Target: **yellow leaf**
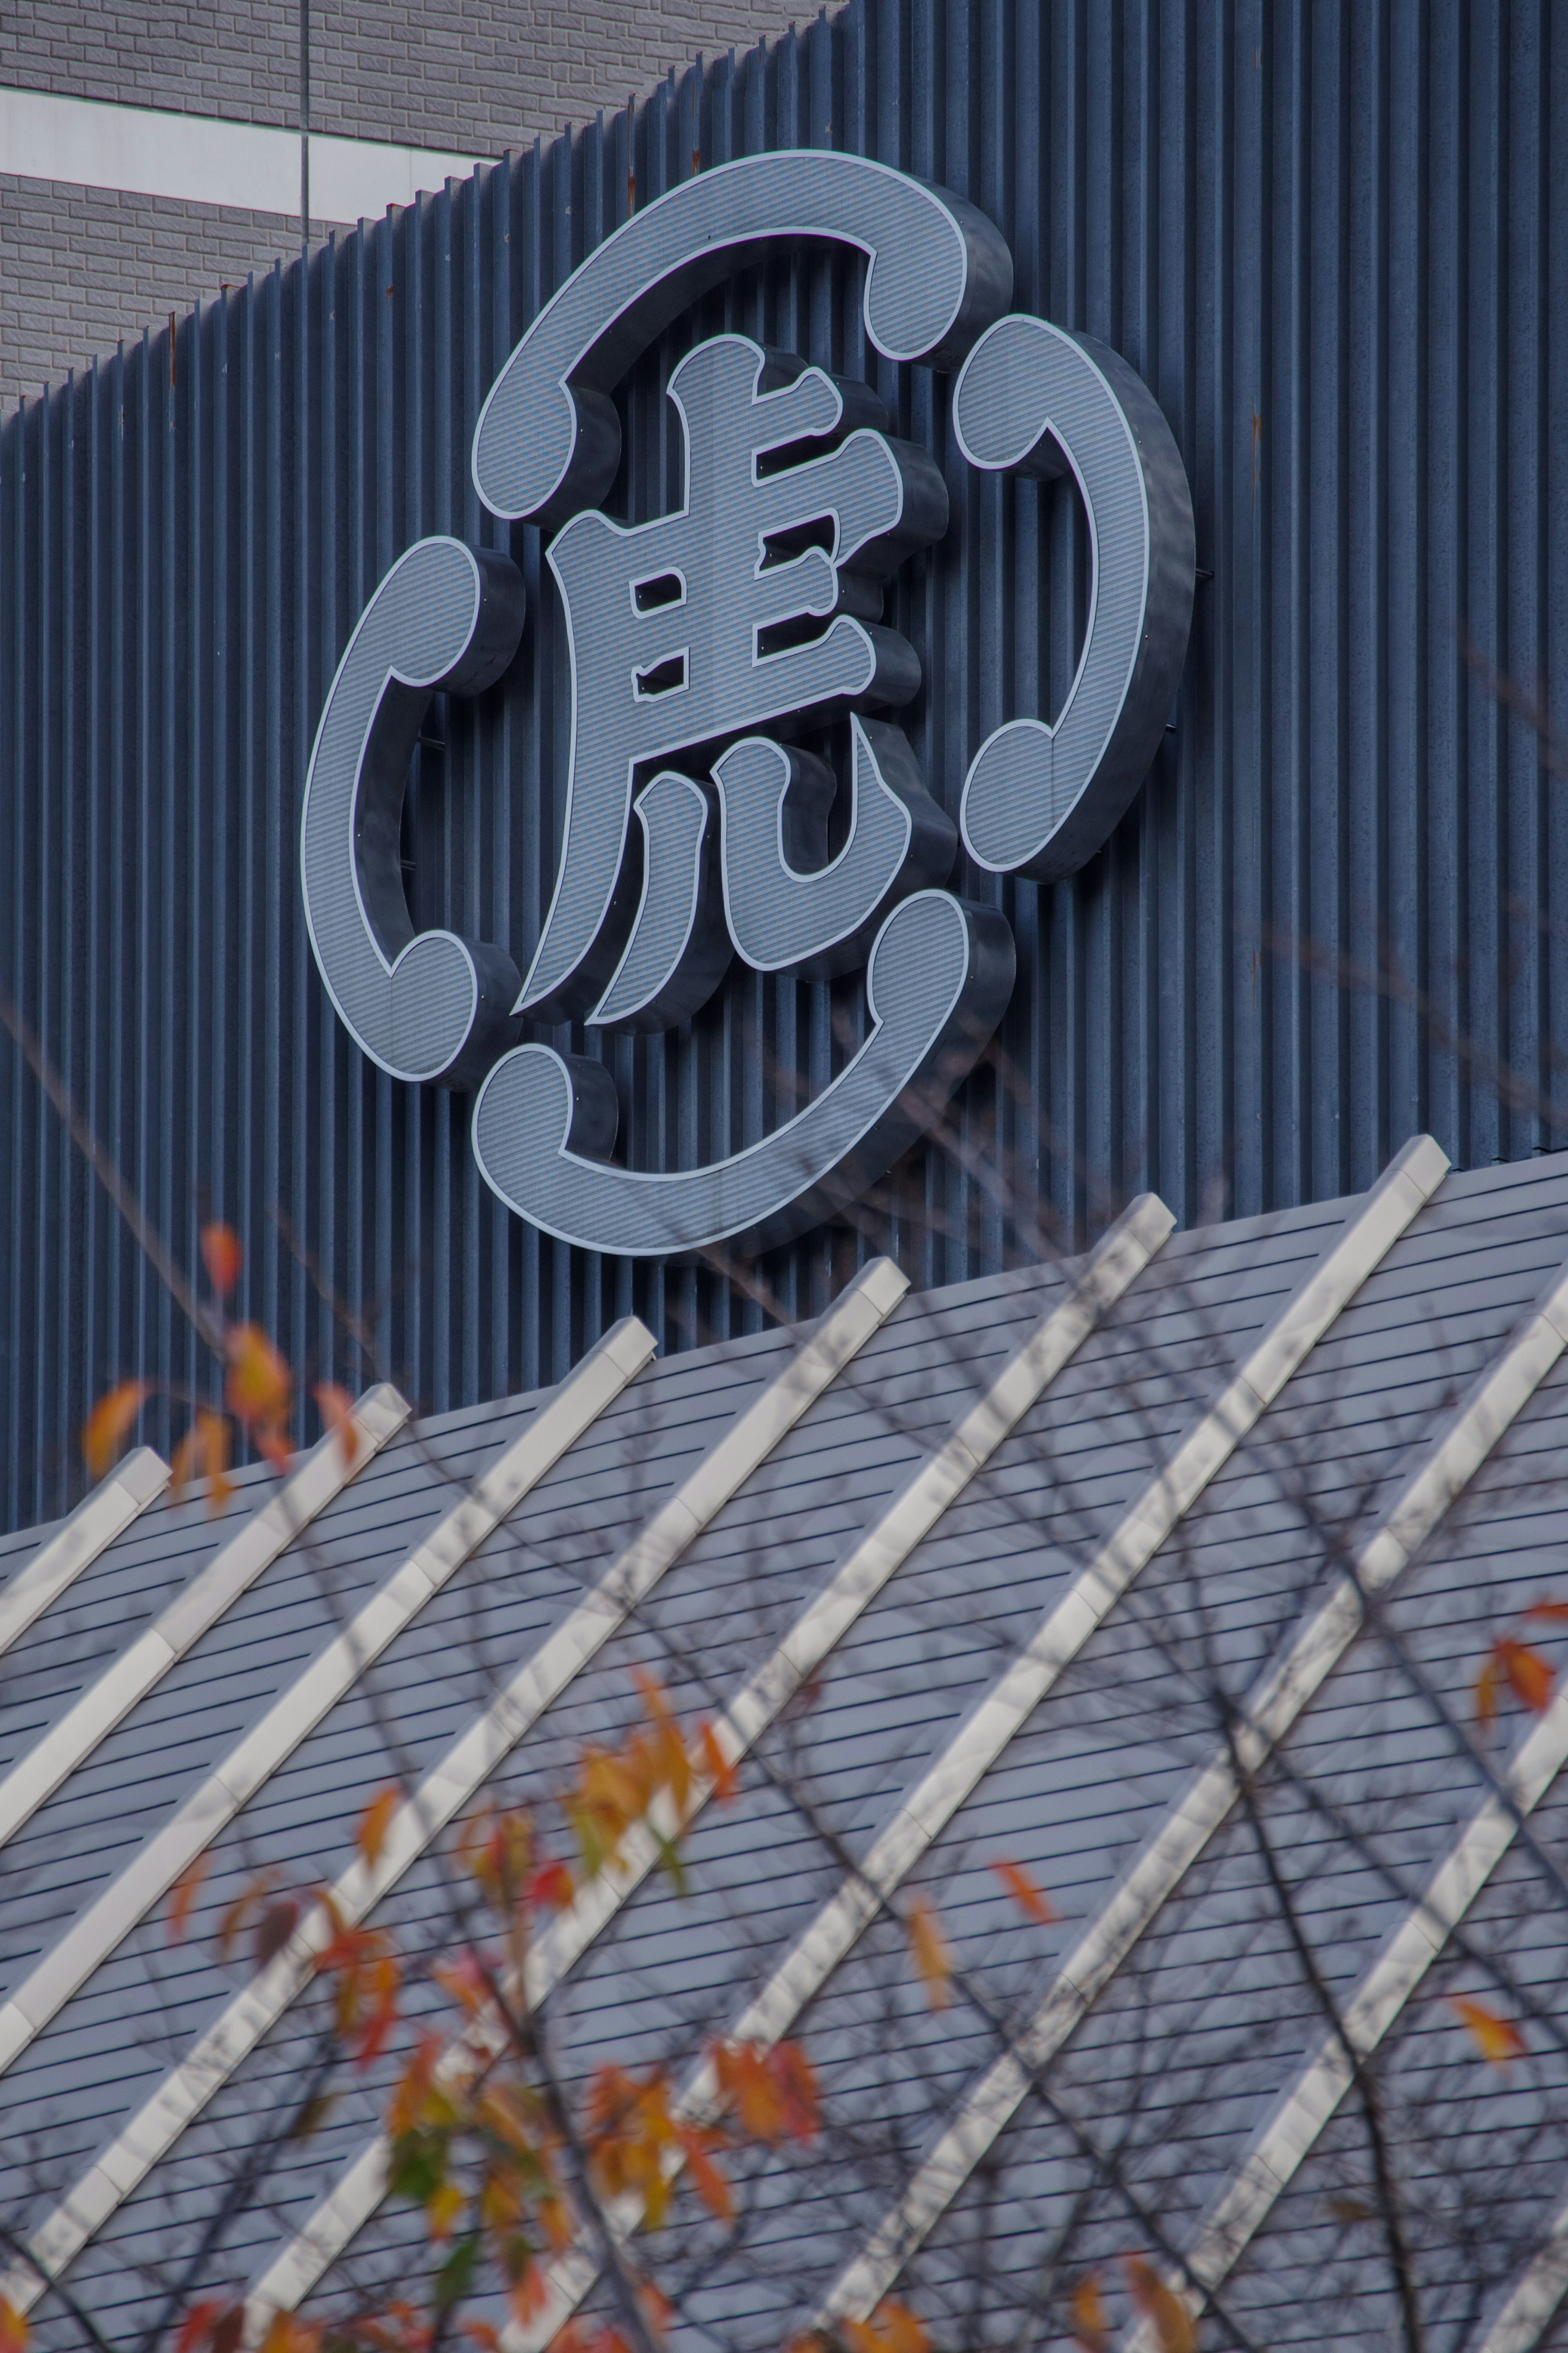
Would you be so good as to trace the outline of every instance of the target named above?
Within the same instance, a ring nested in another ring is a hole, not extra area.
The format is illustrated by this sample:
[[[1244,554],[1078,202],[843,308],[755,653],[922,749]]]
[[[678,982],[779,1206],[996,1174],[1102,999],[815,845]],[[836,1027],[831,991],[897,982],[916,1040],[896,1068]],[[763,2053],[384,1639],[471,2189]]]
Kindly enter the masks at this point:
[[[103,1478],[120,1454],[152,1389],[147,1382],[123,1381],[99,1401],[90,1414],[81,1434],[81,1450],[89,1473],[95,1481]]]
[[[383,1852],[390,1827],[401,1801],[399,1788],[389,1785],[374,1798],[362,1814],[355,1834],[355,1846],[367,1865],[374,1867]]]
[[[1525,2054],[1528,2048],[1517,2025],[1479,2000],[1452,1997],[1450,2004],[1488,2063],[1501,2068]]]
[[[449,2238],[463,2212],[466,2201],[464,2190],[458,2185],[448,2181],[441,2184],[426,2200],[426,2213],[431,2237],[441,2242]]]
[[[255,1324],[233,1327],[226,1339],[229,1368],[226,1391],[229,1407],[242,1423],[258,1432],[272,1430],[287,1418],[291,1394],[291,1380],[286,1362],[274,1345]]]
[[[934,2010],[946,2007],[951,2000],[951,1951],[934,1911],[925,1899],[917,1897],[910,1905],[906,1922],[914,1966],[926,1989],[928,2002]]]
[[[1124,2259],[1130,2291],[1136,2307],[1151,2321],[1162,2353],[1195,2353],[1197,2339],[1195,2323],[1185,2303],[1164,2281],[1152,2264],[1141,2257]]]

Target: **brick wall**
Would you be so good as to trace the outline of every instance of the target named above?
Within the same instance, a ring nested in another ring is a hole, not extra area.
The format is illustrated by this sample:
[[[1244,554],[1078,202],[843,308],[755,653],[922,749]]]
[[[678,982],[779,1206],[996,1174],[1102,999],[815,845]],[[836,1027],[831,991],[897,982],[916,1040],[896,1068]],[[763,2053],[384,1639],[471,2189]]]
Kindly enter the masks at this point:
[[[271,214],[204,206],[0,174],[0,413],[100,353],[216,293],[224,283],[240,283],[251,269],[267,269],[279,251],[296,249],[287,223]]]
[[[312,121],[319,131],[493,156],[644,93],[671,68],[785,29],[787,0],[312,0]],[[0,410],[100,353],[294,248],[293,224],[272,216],[0,177]],[[297,122],[297,5],[287,0],[0,0],[0,85],[283,125]]]
[[[311,120],[320,131],[492,155],[641,94],[672,67],[784,30],[790,20],[789,0],[312,0]],[[278,124],[297,122],[297,10],[292,0],[218,0],[204,6],[178,0],[10,0],[0,15],[0,84]]]

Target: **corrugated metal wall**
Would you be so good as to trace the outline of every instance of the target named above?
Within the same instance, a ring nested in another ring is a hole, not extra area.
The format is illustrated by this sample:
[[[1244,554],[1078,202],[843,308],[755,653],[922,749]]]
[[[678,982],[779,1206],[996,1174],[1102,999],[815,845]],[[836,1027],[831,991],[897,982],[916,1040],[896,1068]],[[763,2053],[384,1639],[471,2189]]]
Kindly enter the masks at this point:
[[[1568,987],[1568,784],[1464,656],[1470,646],[1530,691],[1562,674],[1568,606],[1568,47],[1543,0],[1358,0],[1358,5],[855,0],[833,21],[671,83],[640,109],[507,165],[224,300],[7,422],[0,438],[0,774],[5,850],[0,980],[183,1265],[206,1213],[235,1222],[252,1252],[245,1302],[312,1376],[363,1378],[356,1318],[394,1375],[433,1409],[550,1379],[633,1305],[675,1346],[754,1325],[763,1307],[714,1275],[600,1261],[543,1241],[489,1198],[468,1153],[466,1101],[386,1082],[346,1041],[310,968],[295,872],[302,774],[326,681],[370,589],[405,543],[434,530],[513,547],[532,600],[520,662],[485,702],[436,713],[410,798],[415,911],[509,944],[525,963],[546,902],[565,766],[563,649],[535,533],[486,517],[467,475],[472,420],[500,361],[543,296],[632,206],[710,163],[773,145],[832,144],[874,154],[979,202],[1013,245],[1019,305],[1104,337],[1151,383],[1184,452],[1205,569],[1186,677],[1163,754],[1112,843],[1067,886],[1001,885],[1022,958],[998,1065],[965,1087],[950,1147],[917,1155],[856,1234],[817,1235],[761,1270],[778,1313],[809,1314],[871,1248],[890,1247],[924,1285],[1037,1251],[1035,1210],[1079,1225],[1145,1182],[1191,1221],[1359,1188],[1405,1134],[1429,1125],[1461,1166],[1523,1155],[1568,1136],[1553,1039]],[[626,397],[628,472],[610,503],[656,512],[676,481],[663,376],[694,335],[731,323],[878,383],[902,430],[943,457],[954,506],[950,542],[901,576],[897,605],[928,681],[910,722],[932,786],[954,810],[969,755],[992,725],[1064,691],[1084,596],[1083,536],[1066,492],[971,478],[947,440],[945,382],[867,354],[851,267],[821,259],[736,280],[644,366]],[[79,1480],[73,1432],[106,1380],[132,1373],[200,1391],[212,1373],[10,1046],[0,1045],[0,1505],[11,1525],[58,1510]],[[853,1028],[857,995],[737,977],[690,1033],[613,1052],[636,1160],[711,1157],[754,1136],[832,1068],[834,996]]]

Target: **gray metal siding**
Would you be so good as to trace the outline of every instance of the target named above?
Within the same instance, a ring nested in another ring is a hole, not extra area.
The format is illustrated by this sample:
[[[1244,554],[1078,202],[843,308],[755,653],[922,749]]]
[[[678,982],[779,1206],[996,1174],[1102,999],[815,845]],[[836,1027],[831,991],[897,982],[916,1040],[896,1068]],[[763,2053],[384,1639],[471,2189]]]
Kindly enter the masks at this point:
[[[1364,1186],[1404,1134],[1427,1124],[1461,1166],[1526,1155],[1562,1135],[1545,1112],[1568,973],[1568,812],[1536,749],[1459,659],[1456,628],[1521,681],[1563,670],[1568,385],[1563,364],[1566,186],[1549,163],[1568,122],[1568,47],[1541,0],[1275,8],[1255,0],[1039,8],[1007,0],[854,0],[836,19],[671,83],[647,102],[342,241],[311,266],[263,277],[6,423],[0,437],[0,801],[5,892],[0,984],[25,1012],[183,1264],[206,1204],[239,1226],[253,1255],[245,1300],[299,1362],[359,1384],[364,1366],[268,1219],[279,1208],[408,1392],[432,1410],[556,1378],[616,1314],[636,1304],[669,1348],[756,1327],[761,1306],[716,1277],[572,1254],[505,1214],[478,1180],[462,1101],[380,1078],[348,1043],[317,986],[298,914],[295,829],[310,737],[331,668],[371,588],[403,545],[434,529],[501,541],[468,484],[467,445],[479,400],[537,304],[624,211],[702,164],[772,145],[837,143],[932,176],[984,206],[1013,245],[1019,304],[1104,338],[1140,370],[1173,426],[1193,486],[1205,569],[1174,732],[1110,845],[1055,890],[963,877],[1009,912],[1022,955],[1000,1078],[982,1071],[959,1100],[961,1154],[915,1153],[852,1232],[812,1236],[763,1269],[780,1314],[812,1313],[871,1248],[889,1248],[925,1287],[1039,1256],[1033,1218],[1079,1224],[1146,1181],[1190,1221],[1217,1197],[1241,1215]],[[0,1225],[18,1240],[0,1271],[0,1517],[57,1511],[75,1490],[74,1432],[103,1382],[133,1371],[200,1388],[206,1368],[7,1045],[1,1064]],[[931,788],[952,808],[973,748],[998,719],[1065,691],[1083,586],[1082,541],[1065,496],[969,474],[949,445],[945,382],[875,365],[899,426],[944,462],[955,516],[946,545],[907,569],[894,602],[926,668],[911,725]],[[454,702],[411,790],[419,911],[454,913],[526,959],[549,895],[564,763],[562,636],[534,532],[516,533],[532,618],[512,678],[477,709]],[[752,1138],[832,1069],[831,1007],[857,1018],[854,991],[746,978],[670,1040],[611,1045],[635,1159],[711,1156]],[[700,310],[854,372],[868,366],[849,269],[805,259],[752,275]],[[680,331],[637,373],[626,414],[652,511],[676,457],[662,384]],[[1365,985],[1385,942],[1393,977]]]

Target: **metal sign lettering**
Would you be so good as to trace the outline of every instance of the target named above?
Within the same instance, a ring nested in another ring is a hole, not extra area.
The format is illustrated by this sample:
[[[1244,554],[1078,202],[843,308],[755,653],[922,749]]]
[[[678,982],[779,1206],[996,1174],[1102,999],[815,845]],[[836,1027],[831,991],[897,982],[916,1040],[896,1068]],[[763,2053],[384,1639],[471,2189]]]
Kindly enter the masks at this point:
[[[599,512],[620,459],[613,388],[642,351],[691,301],[773,245],[827,239],[865,255],[865,331],[886,358],[957,371],[952,417],[962,457],[978,470],[1074,476],[1089,519],[1092,579],[1083,654],[1061,712],[1013,718],[976,750],[960,799],[963,846],[981,869],[1050,881],[1075,871],[1103,843],[1150,766],[1184,662],[1195,576],[1191,496],[1172,435],[1152,396],[1116,353],[1041,320],[1011,312],[1012,262],[995,228],[966,203],[862,158],[811,150],[752,157],[699,175],[628,220],[570,278],[516,346],[483,406],[473,441],[474,482],[490,512],[552,529],[546,557],[565,617],[572,695],[570,773],[554,894],[526,976],[501,949],[410,923],[397,847],[408,763],[431,692],[477,693],[504,672],[521,638],[523,583],[508,558],[439,537],[412,546],[382,580],[343,654],[319,724],[302,812],[301,879],[312,951],[335,1008],[366,1055],[395,1077],[477,1089],[470,1140],[486,1182],[516,1212],[568,1242],[630,1257],[773,1247],[853,1200],[936,1117],[1001,1020],[1014,982],[1014,942],[1003,915],[946,890],[959,839],[894,717],[921,682],[913,647],[880,621],[886,579],[948,528],[946,483],[929,454],[894,438],[874,394],[738,334],[715,335],[686,354],[668,385],[684,439],[684,493],[674,512],[629,526]],[[654,1174],[616,1165],[617,1093],[604,1061],[521,1039],[525,1021],[657,1032],[700,1012],[736,957],[754,970],[822,979],[864,967],[870,1031],[837,1078],[795,1117],[748,1150],[703,1167]],[[802,724],[848,715],[851,754],[844,779],[790,740]],[[827,813],[846,795],[844,846],[828,857]]]

